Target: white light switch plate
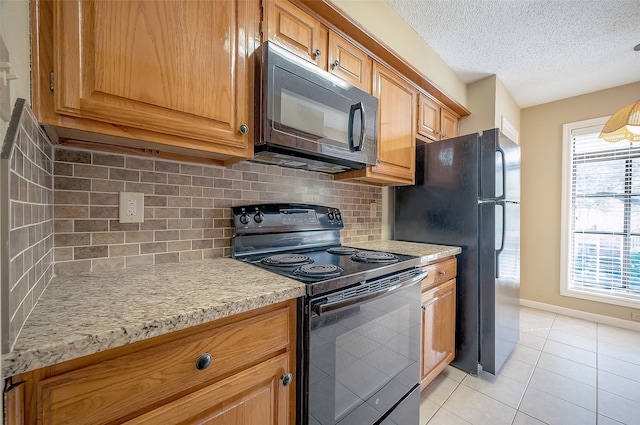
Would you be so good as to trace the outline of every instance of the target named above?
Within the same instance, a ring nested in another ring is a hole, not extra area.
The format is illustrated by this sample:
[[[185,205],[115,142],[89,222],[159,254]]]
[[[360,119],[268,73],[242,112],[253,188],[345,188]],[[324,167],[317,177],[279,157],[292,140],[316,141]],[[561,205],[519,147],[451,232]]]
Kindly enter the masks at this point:
[[[142,223],[144,220],[144,193],[126,192],[120,192],[119,207],[119,223]]]

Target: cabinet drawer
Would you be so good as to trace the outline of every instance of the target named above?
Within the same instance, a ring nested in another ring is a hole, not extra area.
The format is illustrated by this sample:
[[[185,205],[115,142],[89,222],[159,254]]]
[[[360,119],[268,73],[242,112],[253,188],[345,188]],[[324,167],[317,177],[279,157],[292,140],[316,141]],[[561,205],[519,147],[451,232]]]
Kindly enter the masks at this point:
[[[45,424],[67,423],[76,425],[87,424],[103,424],[141,412],[146,408],[189,389],[217,378],[222,378],[267,358],[270,354],[284,352],[289,346],[290,313],[287,307],[192,335],[119,357],[38,382],[38,390],[43,398],[38,408]],[[206,352],[213,358],[210,366],[202,370],[196,369],[196,359]]]
[[[455,257],[453,257],[436,263],[429,265],[424,268],[428,273],[428,275],[422,282],[422,292],[434,286],[456,277],[457,271],[457,262]]]

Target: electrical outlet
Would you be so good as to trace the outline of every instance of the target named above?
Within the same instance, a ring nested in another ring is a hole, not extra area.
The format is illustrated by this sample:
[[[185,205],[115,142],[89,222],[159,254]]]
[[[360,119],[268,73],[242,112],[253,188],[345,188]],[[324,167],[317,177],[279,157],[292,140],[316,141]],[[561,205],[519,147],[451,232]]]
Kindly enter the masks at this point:
[[[640,322],[640,312],[632,312],[631,315],[631,320],[635,321]]]
[[[377,205],[375,202],[371,202],[370,205],[370,218],[376,218],[377,214]]]
[[[124,192],[120,192],[119,213],[119,223],[142,223],[144,220],[144,193]]]

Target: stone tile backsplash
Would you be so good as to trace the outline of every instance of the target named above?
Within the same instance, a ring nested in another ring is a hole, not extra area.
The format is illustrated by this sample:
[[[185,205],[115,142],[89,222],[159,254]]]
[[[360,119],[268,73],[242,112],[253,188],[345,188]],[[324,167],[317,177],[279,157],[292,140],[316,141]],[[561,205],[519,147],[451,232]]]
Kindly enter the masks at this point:
[[[226,168],[117,154],[71,149],[51,144],[23,100],[20,118],[15,120],[11,148],[2,150],[3,219],[2,234],[8,235],[10,249],[2,253],[2,352],[10,351],[26,319],[53,276],[143,265],[181,262],[230,256],[232,233],[231,206],[258,203],[286,202],[321,204],[340,208],[346,226],[341,235],[343,244],[382,239],[382,188],[364,185],[334,182],[330,175],[244,162]],[[119,223],[119,191],[144,193],[144,223]]]
[[[59,275],[133,266],[197,260],[205,258],[230,256],[232,232],[231,206],[265,202],[300,202],[334,206],[341,209],[346,226],[341,235],[343,244],[380,239],[382,232],[382,189],[372,186],[334,182],[330,175],[244,162],[226,168],[88,151],[72,150],[58,147],[55,151],[54,178],[54,248],[55,273]],[[119,194],[123,191],[144,193],[144,223],[118,223]],[[375,203],[375,217],[371,216],[371,203]]]
[[[2,352],[10,351],[26,319],[53,276],[53,149],[48,139],[41,130],[31,111],[21,99],[16,105],[15,117],[20,119],[13,122],[8,133],[8,137],[14,136],[12,141],[4,140],[7,151],[3,150],[3,178],[7,177],[8,199],[3,197],[2,202],[8,202],[8,210],[3,208],[3,214],[7,214],[8,221],[2,220],[8,231],[8,252],[3,253],[3,262],[8,260],[8,276],[3,273],[2,292]]]

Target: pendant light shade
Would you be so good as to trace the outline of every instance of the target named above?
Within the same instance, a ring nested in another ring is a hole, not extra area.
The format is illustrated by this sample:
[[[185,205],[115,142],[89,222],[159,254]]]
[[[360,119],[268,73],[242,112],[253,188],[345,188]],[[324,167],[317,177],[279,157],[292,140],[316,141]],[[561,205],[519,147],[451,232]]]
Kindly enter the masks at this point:
[[[599,138],[609,142],[617,142],[626,140],[633,142],[640,142],[640,100],[622,108],[613,115],[605,124]]]

